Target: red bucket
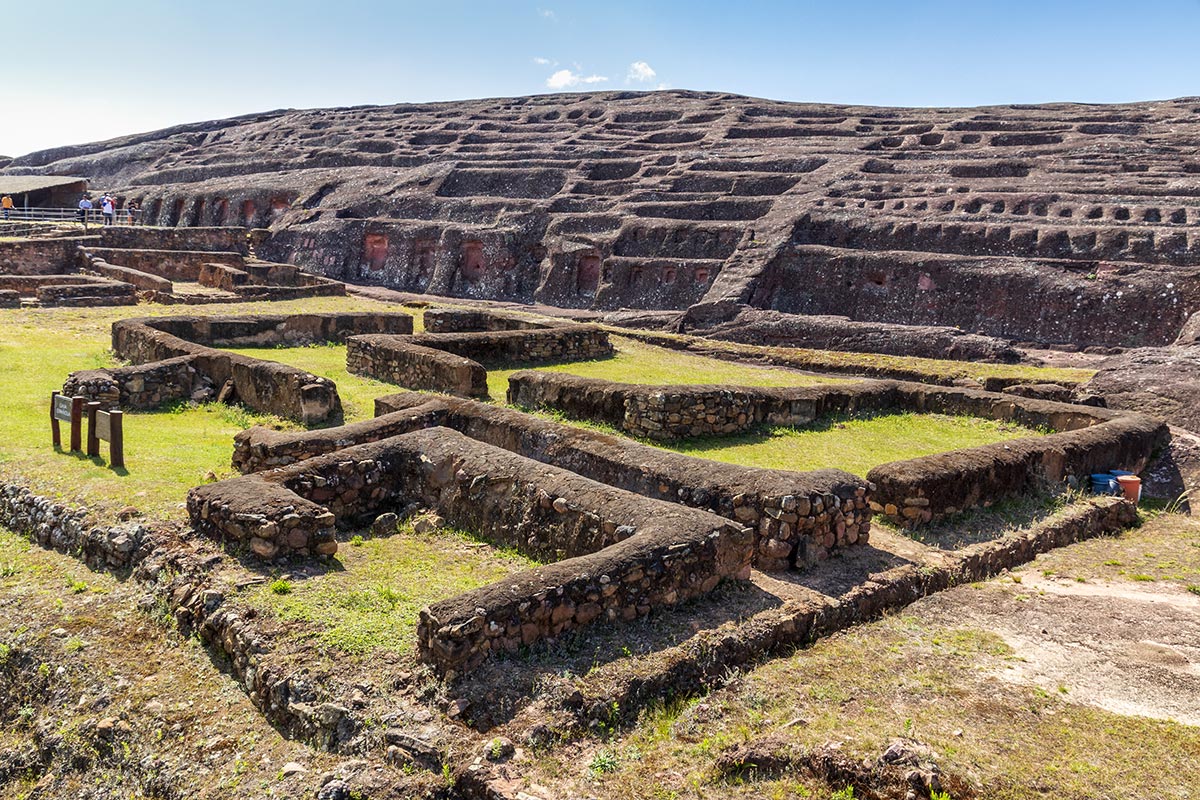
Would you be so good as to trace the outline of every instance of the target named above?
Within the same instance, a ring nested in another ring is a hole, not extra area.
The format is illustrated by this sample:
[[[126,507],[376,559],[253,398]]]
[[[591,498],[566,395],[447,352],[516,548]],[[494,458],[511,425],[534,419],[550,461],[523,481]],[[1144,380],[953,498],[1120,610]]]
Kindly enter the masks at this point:
[[[1140,500],[1141,486],[1141,479],[1135,475],[1121,475],[1117,477],[1118,484],[1121,488],[1126,499],[1136,504]]]

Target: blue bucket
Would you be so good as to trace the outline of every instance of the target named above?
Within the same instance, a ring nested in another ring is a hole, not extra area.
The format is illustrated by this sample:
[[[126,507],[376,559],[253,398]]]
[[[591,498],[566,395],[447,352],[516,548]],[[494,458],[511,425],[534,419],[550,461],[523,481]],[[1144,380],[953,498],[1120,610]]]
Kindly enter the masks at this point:
[[[1095,473],[1090,475],[1092,492],[1095,494],[1106,495],[1113,495],[1121,493],[1120,487],[1115,475],[1111,473]]]

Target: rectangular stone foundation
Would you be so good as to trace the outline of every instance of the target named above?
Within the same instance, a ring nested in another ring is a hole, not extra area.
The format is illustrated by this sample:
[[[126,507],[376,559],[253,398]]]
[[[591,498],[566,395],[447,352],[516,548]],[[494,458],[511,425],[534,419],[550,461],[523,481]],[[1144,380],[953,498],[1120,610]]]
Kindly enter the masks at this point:
[[[422,656],[444,672],[467,668],[490,655],[602,621],[627,620],[711,591],[722,578],[748,578],[753,549],[753,533],[746,527],[708,512],[643,497],[469,438],[447,428],[435,427],[360,445],[281,468],[198,487],[188,493],[188,511],[194,525],[210,536],[243,544],[261,557],[336,552],[331,525],[366,520],[414,502],[437,512],[451,525],[552,563],[423,609],[417,633]]]
[[[614,383],[557,373],[521,370],[510,377],[509,401],[515,404],[556,409],[575,418],[604,422],[645,438],[664,440],[733,433],[764,425],[804,425],[826,415],[888,410],[973,416],[1013,422],[1058,432],[879,465],[865,476],[873,487],[871,508],[896,523],[910,527],[1030,491],[1045,483],[1083,485],[1089,473],[1117,468],[1140,472],[1167,431],[1164,424],[1145,415],[982,391],[903,382],[866,380],[823,386],[776,388],[697,386],[652,386]]]
[[[440,423],[473,438],[638,494],[711,511],[756,530],[754,564],[762,570],[778,570],[811,565],[846,547],[868,543],[871,515],[869,482],[836,469],[799,472],[741,467],[665,451],[615,436],[554,422],[504,407],[456,398],[441,399],[445,410]],[[404,409],[427,408],[428,395],[405,393],[376,399],[376,412],[381,422]]]
[[[347,367],[349,371],[411,388],[479,398],[488,396],[485,364],[534,363],[591,359],[611,355],[613,351],[606,332],[594,325],[557,325],[548,327],[448,333],[431,333],[409,336],[357,336],[348,340]],[[449,325],[483,324],[475,315]]]

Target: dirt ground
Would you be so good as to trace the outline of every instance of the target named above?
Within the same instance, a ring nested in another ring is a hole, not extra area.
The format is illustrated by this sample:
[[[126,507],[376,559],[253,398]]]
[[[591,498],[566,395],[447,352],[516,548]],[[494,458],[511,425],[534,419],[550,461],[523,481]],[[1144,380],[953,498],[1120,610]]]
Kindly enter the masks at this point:
[[[930,791],[884,781],[893,763],[908,764],[911,775],[938,775],[949,797],[1021,798],[1043,796],[1059,798],[1200,797],[1200,603],[1200,520],[1164,513],[1135,530],[1062,548],[990,581],[958,587],[919,601],[886,619],[839,633],[787,658],[776,659],[696,701],[646,714],[634,729],[577,743],[557,753],[523,753],[506,771],[513,785],[538,798],[927,797]]]
[[[984,591],[957,590],[922,601],[922,611],[932,620],[986,629],[1000,635],[1018,659],[995,675],[1006,681],[1036,685],[1055,692],[1065,689],[1073,701],[1092,705],[1115,713],[1173,720],[1194,726],[1200,723],[1200,522],[1164,515],[1119,539],[1090,541],[1048,553],[1004,579],[989,582]]]

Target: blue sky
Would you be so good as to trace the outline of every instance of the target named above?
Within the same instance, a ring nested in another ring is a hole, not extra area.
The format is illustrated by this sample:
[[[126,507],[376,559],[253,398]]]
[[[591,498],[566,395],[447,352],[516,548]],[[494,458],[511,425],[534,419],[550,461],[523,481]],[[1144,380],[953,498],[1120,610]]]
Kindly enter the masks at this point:
[[[974,105],[1055,101],[1116,102],[1200,94],[1200,0],[1040,0],[929,0],[752,2],[489,0],[370,1],[311,0],[117,0],[107,3],[62,0],[56,3],[4,3],[0,13],[0,154],[16,155],[37,149],[267,109],[455,99],[597,89],[681,88],[726,91],[776,99],[890,105]]]

